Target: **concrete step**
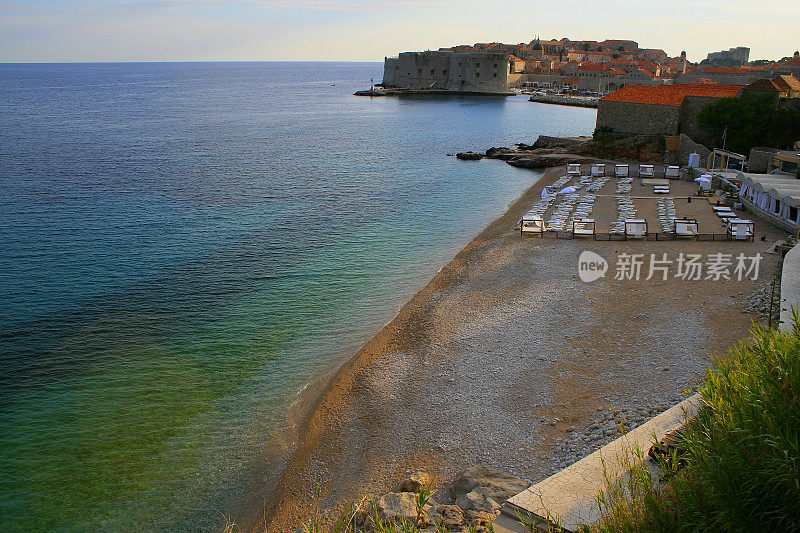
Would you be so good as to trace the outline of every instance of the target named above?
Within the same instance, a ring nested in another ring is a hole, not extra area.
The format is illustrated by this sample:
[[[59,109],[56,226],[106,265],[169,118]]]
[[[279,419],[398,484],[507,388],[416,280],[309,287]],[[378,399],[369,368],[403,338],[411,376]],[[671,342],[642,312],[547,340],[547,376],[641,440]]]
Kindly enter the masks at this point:
[[[530,533],[530,530],[524,526],[517,520],[503,513],[501,513],[495,520],[493,523],[495,533]]]
[[[668,433],[681,427],[696,414],[700,403],[699,393],[687,399],[577,462],[509,499],[502,507],[503,516],[516,517],[517,512],[541,520],[559,524],[563,530],[575,532],[581,525],[591,525],[601,517],[596,497],[600,491],[606,491],[609,480],[620,483],[630,472],[630,468],[639,463],[640,459],[631,454],[637,448],[645,457],[651,445]],[[642,461],[650,469],[655,481],[659,474],[656,465],[650,461]]]

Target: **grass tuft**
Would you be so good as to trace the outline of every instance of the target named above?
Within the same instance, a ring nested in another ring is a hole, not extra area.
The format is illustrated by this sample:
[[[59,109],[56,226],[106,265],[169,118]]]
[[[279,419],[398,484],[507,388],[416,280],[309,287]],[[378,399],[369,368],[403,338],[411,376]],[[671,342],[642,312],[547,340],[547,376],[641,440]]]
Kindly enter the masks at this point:
[[[800,321],[796,312],[789,332],[770,331],[754,325],[749,341],[733,348],[728,356],[715,359],[700,389],[702,404],[696,419],[687,429],[680,446],[685,452],[681,459],[662,462],[668,479],[666,487],[654,484],[645,466],[634,467],[624,489],[612,486],[598,497],[598,503],[603,514],[600,524],[583,529],[590,532],[728,531],[800,531],[800,382]],[[678,472],[673,469],[685,460],[686,467]]]

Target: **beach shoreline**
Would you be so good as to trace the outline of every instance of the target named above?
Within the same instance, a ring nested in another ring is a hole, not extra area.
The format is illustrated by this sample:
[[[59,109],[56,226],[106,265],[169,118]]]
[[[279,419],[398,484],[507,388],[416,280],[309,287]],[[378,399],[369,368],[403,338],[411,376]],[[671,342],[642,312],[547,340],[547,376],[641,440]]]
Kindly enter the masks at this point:
[[[726,302],[723,307],[702,304],[716,297],[745,300],[754,283],[702,284],[703,298],[694,299],[676,286],[639,287],[625,284],[586,285],[576,281],[574,261],[579,249],[653,247],[650,243],[595,243],[522,238],[512,229],[546,185],[564,173],[559,166],[547,169],[501,216],[486,227],[401,308],[396,317],[336,371],[306,388],[292,412],[303,414],[296,423],[298,441],[288,465],[268,499],[258,493],[236,522],[249,531],[290,531],[317,507],[327,508],[343,500],[390,490],[411,470],[426,469],[440,482],[456,470],[487,462],[531,481],[545,476],[591,443],[565,444],[575,427],[589,426],[611,402],[623,409],[654,409],[678,398],[688,379],[698,379],[707,365],[706,356],[724,351],[745,334],[750,315],[731,311],[739,302]],[[646,303],[656,295],[670,297],[652,314],[663,315],[666,338],[645,323],[628,300]],[[706,243],[657,243],[674,249],[703,247]],[[642,380],[638,393],[624,388],[637,378]],[[723,324],[716,323],[719,314],[733,315]],[[635,357],[641,345],[647,348],[646,358]],[[596,357],[597,348],[609,357]]]

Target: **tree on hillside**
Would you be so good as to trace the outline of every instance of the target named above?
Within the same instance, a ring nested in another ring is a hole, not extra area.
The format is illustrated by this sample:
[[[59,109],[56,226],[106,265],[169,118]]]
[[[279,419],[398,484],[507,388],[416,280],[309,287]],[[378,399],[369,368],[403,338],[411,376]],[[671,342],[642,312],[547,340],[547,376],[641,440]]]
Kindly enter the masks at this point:
[[[768,146],[784,148],[800,138],[800,111],[780,104],[775,94],[746,91],[736,98],[722,98],[704,107],[699,116],[700,125],[709,132],[716,146],[721,147],[723,143],[723,134],[727,131],[725,135],[725,145],[726,149],[747,155],[753,146]]]

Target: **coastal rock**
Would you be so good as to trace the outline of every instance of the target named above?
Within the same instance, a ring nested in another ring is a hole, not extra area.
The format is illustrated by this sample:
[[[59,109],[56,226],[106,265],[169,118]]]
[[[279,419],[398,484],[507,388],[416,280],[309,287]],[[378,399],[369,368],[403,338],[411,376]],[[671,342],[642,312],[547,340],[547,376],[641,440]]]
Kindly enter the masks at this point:
[[[536,169],[557,166],[562,166],[571,163],[590,163],[593,159],[582,156],[571,154],[543,154],[541,155],[523,155],[507,161],[508,164],[516,167],[523,168]]]
[[[461,160],[479,160],[483,158],[483,154],[472,152],[463,152],[458,154],[457,152],[456,157]]]
[[[418,472],[411,475],[400,484],[399,491],[402,492],[407,492],[418,493],[422,487],[430,487],[433,481],[433,479],[431,475],[425,472]]]
[[[449,529],[457,528],[465,524],[464,514],[461,508],[455,505],[437,505],[434,509],[430,516],[430,521],[435,524],[440,524]]]
[[[384,495],[378,500],[377,505],[379,518],[383,521],[388,522],[399,522],[404,519],[407,522],[414,522],[417,517],[415,498],[415,493],[409,492],[400,492],[396,493],[388,493]],[[422,512],[426,514],[430,511],[432,505],[426,505]]]
[[[455,499],[472,492],[477,488],[485,488],[485,494],[496,502],[503,502],[512,496],[528,488],[529,482],[488,466],[479,465],[459,474],[453,483],[452,492]]]
[[[486,152],[486,157],[493,158],[500,154],[509,153],[513,153],[514,151],[506,147],[490,147]]]
[[[540,135],[531,148],[537,149],[542,148],[563,148],[571,150],[582,147],[587,144],[590,139],[589,138],[579,139],[555,137]]]
[[[481,512],[493,513],[499,509],[501,505],[489,495],[489,490],[484,487],[477,487],[472,491],[456,498],[456,505],[464,510],[483,511]]]

